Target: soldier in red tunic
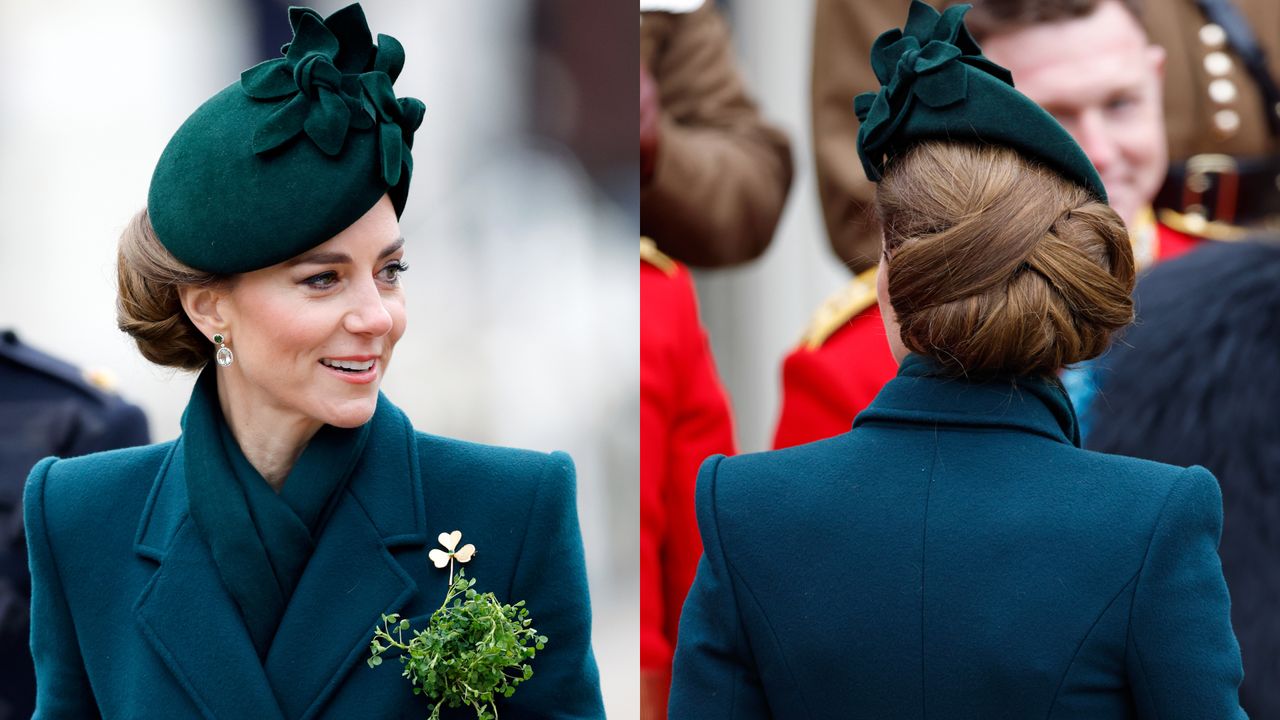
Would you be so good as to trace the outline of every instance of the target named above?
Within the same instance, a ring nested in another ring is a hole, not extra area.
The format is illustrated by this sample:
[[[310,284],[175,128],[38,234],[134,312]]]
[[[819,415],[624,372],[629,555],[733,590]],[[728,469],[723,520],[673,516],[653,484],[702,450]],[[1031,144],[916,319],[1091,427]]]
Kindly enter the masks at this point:
[[[679,614],[702,552],[693,506],[698,465],[709,455],[735,453],[729,402],[717,376],[708,340],[698,318],[692,279],[684,263],[704,269],[747,263],[762,254],[770,242],[785,203],[793,170],[787,135],[764,119],[739,73],[728,26],[713,3],[700,0],[641,0],[639,112],[641,234],[648,237],[641,244],[641,719],[665,718]]]
[[[690,271],[642,241],[640,274],[641,316],[640,516],[641,520],[641,664],[649,674],[646,704],[653,712],[665,712],[667,687],[681,608],[702,552],[694,507],[694,485],[699,465],[709,455],[735,452],[732,421],[726,396],[718,378],[707,336],[700,322]]]
[[[1072,133],[1097,168],[1117,211],[1127,220],[1139,268],[1179,255],[1195,246],[1200,240],[1156,222],[1150,206],[1168,167],[1160,90],[1164,52],[1152,44],[1128,6],[1117,0],[1096,0],[1083,16],[1070,16],[1066,6],[1041,4],[1023,14],[1031,17],[1003,26],[981,0],[975,0],[971,26],[988,57],[1012,71],[1017,88],[1050,111]],[[781,411],[773,445],[779,448],[814,441],[848,431],[856,414],[866,407],[897,369],[888,347],[875,298],[875,267],[863,271],[820,309],[801,343],[784,361]],[[814,93],[816,133],[822,134],[820,103],[842,82],[818,54],[823,47],[835,48],[841,44],[819,37],[815,41]],[[840,177],[827,176],[823,198],[827,204],[852,202],[848,192],[839,192]],[[816,33],[829,35],[844,24],[818,22]],[[819,2],[819,13],[835,13],[836,2]],[[817,138],[818,168],[824,168],[822,136]],[[860,172],[855,158],[845,172]],[[852,147],[850,132],[839,145]],[[849,87],[848,98],[865,88]],[[850,100],[849,123],[855,124]],[[1046,46],[1048,36],[1060,40]],[[1073,41],[1060,42],[1067,33]],[[873,257],[859,267],[874,263]]]

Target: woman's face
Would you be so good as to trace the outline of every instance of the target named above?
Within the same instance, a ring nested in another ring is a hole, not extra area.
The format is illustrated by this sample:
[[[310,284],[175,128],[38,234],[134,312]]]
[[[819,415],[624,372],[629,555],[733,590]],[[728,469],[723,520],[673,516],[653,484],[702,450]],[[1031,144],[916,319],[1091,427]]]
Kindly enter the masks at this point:
[[[406,323],[404,300],[398,274],[403,268],[403,241],[391,201],[385,196],[358,221],[323,244],[284,263],[237,276],[234,286],[218,302],[218,311],[225,322],[227,343],[234,353],[234,364],[217,370],[230,391],[244,393],[255,402],[268,404],[277,411],[340,427],[357,427],[370,419],[376,406],[379,386]]]
[[[882,252],[876,278],[878,303],[890,348],[896,362],[900,365],[910,352],[901,340],[900,327],[889,299],[887,273],[887,256]]]

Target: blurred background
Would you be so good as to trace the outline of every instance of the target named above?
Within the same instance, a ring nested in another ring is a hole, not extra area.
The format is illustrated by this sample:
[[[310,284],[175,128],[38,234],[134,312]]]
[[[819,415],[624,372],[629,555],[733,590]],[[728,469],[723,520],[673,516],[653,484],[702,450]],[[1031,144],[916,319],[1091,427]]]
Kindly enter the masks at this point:
[[[364,0],[371,30],[396,36],[406,48],[407,60],[396,94],[422,98],[428,111],[414,142],[415,174],[402,224],[412,270],[405,278],[409,326],[383,387],[420,430],[475,441],[571,453],[578,468],[579,506],[592,591],[595,650],[610,718],[638,716],[637,472],[638,300],[635,245],[639,203],[635,142],[635,17],[628,7],[589,0],[477,0],[470,2]],[[21,341],[93,372],[146,412],[153,442],[175,438],[194,377],[150,366],[114,324],[115,247],[120,230],[145,201],[151,172],[168,138],[195,107],[290,39],[285,1],[122,0],[110,4],[75,0],[5,0],[0,6],[0,299],[0,329],[12,329]],[[310,2],[325,16],[346,2]]]
[[[814,0],[784,3],[753,0],[716,3],[730,24],[739,67],[765,118],[789,137],[794,170],[783,214],[768,250],[760,259],[738,267],[695,272],[701,312],[714,349],[720,376],[731,401],[740,452],[770,450],[779,410],[781,361],[797,345],[815,310],[831,294],[848,282],[850,275],[828,244],[818,193],[811,146],[810,95]]]

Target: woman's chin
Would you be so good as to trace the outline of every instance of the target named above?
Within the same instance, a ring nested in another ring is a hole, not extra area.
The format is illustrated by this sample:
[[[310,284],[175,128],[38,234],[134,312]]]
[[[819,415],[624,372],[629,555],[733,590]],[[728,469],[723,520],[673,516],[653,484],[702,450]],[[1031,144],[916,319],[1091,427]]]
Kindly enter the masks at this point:
[[[320,419],[326,424],[341,428],[356,428],[368,422],[375,412],[377,403],[377,395],[375,394],[369,399],[352,400],[336,405],[328,407]]]

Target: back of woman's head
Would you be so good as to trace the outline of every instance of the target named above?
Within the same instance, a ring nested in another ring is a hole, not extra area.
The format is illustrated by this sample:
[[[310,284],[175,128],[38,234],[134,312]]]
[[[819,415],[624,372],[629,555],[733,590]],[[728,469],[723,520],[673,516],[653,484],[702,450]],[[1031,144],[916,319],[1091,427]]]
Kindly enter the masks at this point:
[[[1134,261],[1125,226],[1115,212],[1079,185],[1005,147],[931,141],[918,144],[890,164],[878,187],[876,203],[884,228],[889,296],[906,348],[933,358],[958,375],[1045,375],[1100,354],[1107,347],[1111,334],[1133,320]]]

